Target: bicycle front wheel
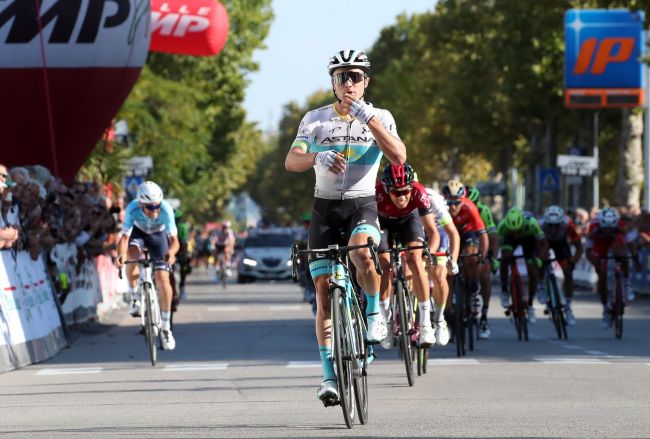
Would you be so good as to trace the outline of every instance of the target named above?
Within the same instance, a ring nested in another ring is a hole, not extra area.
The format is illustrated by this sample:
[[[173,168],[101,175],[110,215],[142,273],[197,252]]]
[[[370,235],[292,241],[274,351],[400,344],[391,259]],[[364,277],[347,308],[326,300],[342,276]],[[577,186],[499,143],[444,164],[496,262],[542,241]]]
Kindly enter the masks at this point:
[[[351,349],[349,327],[346,321],[347,317],[346,309],[345,299],[339,287],[333,287],[331,294],[332,324],[333,331],[332,338],[334,361],[336,371],[339,393],[339,401],[342,409],[345,422],[348,428],[352,428],[354,424],[355,414],[355,402],[353,385],[352,368],[350,364],[351,356]]]
[[[157,361],[157,346],[156,342],[157,334],[155,322],[153,314],[155,308],[152,295],[153,293],[151,286],[146,283],[143,287],[143,301],[145,305],[145,332],[145,337],[152,366],[155,366]]]
[[[395,282],[395,289],[394,293],[397,300],[398,310],[399,334],[398,338],[400,347],[400,352],[406,368],[407,380],[410,387],[414,385],[413,363],[412,350],[408,325],[409,321],[409,308],[406,304],[405,292],[403,289],[401,282]]]
[[[464,328],[462,318],[464,306],[464,293],[459,285],[457,279],[454,282],[454,289],[452,293],[454,324],[454,341],[456,345],[457,357],[465,356],[464,343]]]
[[[353,342],[355,347],[356,357],[356,362],[355,373],[353,379],[353,383],[357,412],[359,416],[359,423],[366,424],[368,420],[368,392],[367,381],[368,351],[364,340],[363,323],[363,316],[358,307],[353,306]]]

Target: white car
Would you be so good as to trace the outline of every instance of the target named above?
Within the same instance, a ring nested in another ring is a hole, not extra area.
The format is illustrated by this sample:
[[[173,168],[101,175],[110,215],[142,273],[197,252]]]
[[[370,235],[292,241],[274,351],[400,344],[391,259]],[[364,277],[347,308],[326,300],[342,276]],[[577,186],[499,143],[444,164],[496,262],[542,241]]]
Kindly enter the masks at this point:
[[[291,247],[294,241],[294,235],[285,229],[277,230],[252,230],[244,242],[242,253],[238,261],[238,283],[252,282],[256,280],[281,280],[290,279],[292,275],[291,256]]]

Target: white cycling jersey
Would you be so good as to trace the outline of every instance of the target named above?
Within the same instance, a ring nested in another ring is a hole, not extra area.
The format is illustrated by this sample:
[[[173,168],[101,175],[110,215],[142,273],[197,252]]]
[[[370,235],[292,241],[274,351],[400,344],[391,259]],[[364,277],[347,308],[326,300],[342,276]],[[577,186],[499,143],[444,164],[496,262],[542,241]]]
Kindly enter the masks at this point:
[[[430,202],[434,212],[433,212],[437,222],[440,227],[443,227],[448,224],[452,222],[452,218],[449,212],[448,207],[444,198],[439,192],[434,189],[430,188],[425,188],[429,196]]]
[[[375,182],[382,154],[381,150],[368,126],[350,116],[346,117],[336,112],[335,105],[331,104],[308,112],[303,118],[299,127],[297,136],[291,147],[298,147],[309,153],[333,150],[343,154],[347,162],[346,172],[334,175],[325,166],[314,164],[316,179],[314,194],[316,198],[333,199],[351,199],[375,195]],[[376,109],[376,116],[389,133],[398,138],[395,121],[389,110]]]

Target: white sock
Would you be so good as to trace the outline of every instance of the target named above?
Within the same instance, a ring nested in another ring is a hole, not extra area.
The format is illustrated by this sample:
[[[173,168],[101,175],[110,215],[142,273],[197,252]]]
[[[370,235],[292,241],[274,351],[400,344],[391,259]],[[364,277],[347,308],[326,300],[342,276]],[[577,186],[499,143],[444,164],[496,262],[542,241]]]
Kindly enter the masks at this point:
[[[379,304],[382,315],[387,319],[389,317],[390,309],[390,296],[388,299],[384,300],[380,300]]]
[[[427,299],[426,301],[418,302],[418,305],[420,313],[420,326],[430,326],[431,323],[430,318],[430,303]]]
[[[162,326],[162,330],[170,331],[170,322],[171,312],[169,311],[161,311]]]
[[[444,319],[444,313],[445,305],[436,305],[434,302],[434,318],[435,322],[439,323],[443,321]]]
[[[140,296],[139,289],[136,287],[132,287],[130,284],[128,287],[128,291],[133,301],[134,300],[140,300]]]

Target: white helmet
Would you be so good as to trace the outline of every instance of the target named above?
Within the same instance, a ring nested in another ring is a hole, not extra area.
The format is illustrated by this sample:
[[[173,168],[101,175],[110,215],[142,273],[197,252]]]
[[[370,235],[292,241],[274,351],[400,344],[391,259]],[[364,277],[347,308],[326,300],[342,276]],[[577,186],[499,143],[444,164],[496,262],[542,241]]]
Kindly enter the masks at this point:
[[[544,223],[549,224],[561,224],[564,220],[565,215],[563,210],[560,206],[552,205],[545,209],[543,219],[544,219]]]
[[[361,69],[367,74],[370,70],[370,63],[366,55],[363,51],[352,49],[346,49],[336,52],[330,59],[328,65],[328,71],[331,76],[333,71],[341,67],[356,67]]]
[[[600,226],[604,228],[613,228],[617,226],[619,221],[620,217],[616,209],[609,207],[603,209],[599,211],[597,216]]]
[[[163,199],[163,193],[161,188],[155,183],[151,181],[146,181],[139,185],[137,191],[137,198],[140,203],[147,204],[159,204]]]

